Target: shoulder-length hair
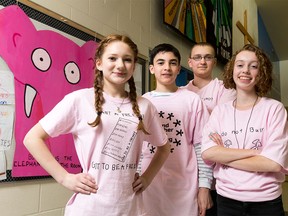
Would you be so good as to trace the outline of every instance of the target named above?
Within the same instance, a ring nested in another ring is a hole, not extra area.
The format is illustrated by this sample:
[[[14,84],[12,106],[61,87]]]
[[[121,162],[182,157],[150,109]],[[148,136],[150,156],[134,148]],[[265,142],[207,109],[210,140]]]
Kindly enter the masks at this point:
[[[225,87],[228,88],[236,89],[236,85],[233,78],[233,73],[235,62],[236,57],[240,52],[245,51],[249,51],[254,52],[258,60],[259,66],[259,71],[257,77],[257,83],[255,86],[255,90],[257,95],[261,97],[261,96],[265,96],[271,89],[273,80],[272,74],[273,70],[273,67],[271,61],[264,51],[262,50],[258,47],[254,45],[250,44],[245,44],[242,49],[238,50],[231,58],[225,66],[224,69],[223,78],[223,82]]]

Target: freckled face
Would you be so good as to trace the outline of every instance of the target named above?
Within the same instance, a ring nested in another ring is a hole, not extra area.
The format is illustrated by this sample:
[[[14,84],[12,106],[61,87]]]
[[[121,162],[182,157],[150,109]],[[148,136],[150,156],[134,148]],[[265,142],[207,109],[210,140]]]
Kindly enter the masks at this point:
[[[97,69],[103,72],[104,84],[117,85],[125,86],[125,83],[130,79],[134,72],[135,66],[135,60],[134,62],[135,57],[133,52],[131,48],[125,43],[121,41],[114,41],[109,44],[105,49],[101,59],[96,62]]]

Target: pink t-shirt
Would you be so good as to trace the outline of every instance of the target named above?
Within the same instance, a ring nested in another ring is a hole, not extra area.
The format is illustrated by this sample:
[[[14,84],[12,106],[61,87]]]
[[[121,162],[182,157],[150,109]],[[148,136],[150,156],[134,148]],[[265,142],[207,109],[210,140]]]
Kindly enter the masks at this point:
[[[237,110],[234,119],[234,112],[233,101],[220,105],[215,107],[203,132],[202,148],[202,152],[216,145],[214,142],[209,139],[209,134],[216,132],[221,135],[223,143],[226,148],[247,149],[257,149],[261,151],[260,155],[268,158],[276,162],[282,166],[282,172],[278,173],[272,172],[250,172],[216,164],[214,171],[214,176],[216,179],[216,185],[217,193],[225,197],[241,201],[266,201],[274,199],[281,195],[281,184],[285,178],[285,174],[288,170],[288,139],[287,114],[283,104],[275,100],[263,97],[260,101],[254,108],[250,121],[249,120],[251,109],[242,111]],[[235,130],[235,118],[237,123],[237,127]],[[246,133],[246,140],[244,144],[245,133]],[[245,132],[247,127],[247,132]]]
[[[167,142],[167,136],[163,130],[158,118],[158,114],[154,106],[145,98],[139,97],[138,102],[145,126],[151,135],[146,135],[141,131],[137,131],[138,119],[133,113],[131,104],[129,99],[125,99],[121,107],[121,113],[118,113],[116,104],[121,104],[123,99],[115,99],[104,93],[105,102],[103,105],[103,111],[100,125],[94,128],[88,125],[89,122],[94,122],[96,115],[94,104],[94,92],[93,88],[79,90],[67,95],[54,109],[43,118],[40,122],[45,131],[52,137],[67,133],[72,133],[74,140],[77,153],[84,173],[89,173],[94,177],[99,188],[96,194],[86,195],[78,193],[74,194],[67,204],[65,214],[67,216],[77,216],[81,215],[90,216],[106,216],[125,215],[129,216],[148,215],[143,207],[142,194],[135,194],[132,189],[132,184],[141,153],[142,145],[143,141],[154,142],[156,146],[161,146]]]
[[[199,96],[185,89],[178,89],[175,93],[158,95],[153,92],[149,92],[142,96],[149,99],[156,107],[163,127],[167,134],[171,145],[171,153],[165,163],[148,188],[143,193],[144,202],[152,215],[157,216],[169,215],[173,216],[178,215],[198,215],[198,206],[197,202],[198,186],[198,171],[197,160],[194,147],[194,144],[200,143],[202,138],[202,131],[203,127],[208,120],[209,116],[207,109],[199,97]],[[149,164],[155,152],[154,141],[143,147],[143,158],[141,167],[143,172]]]
[[[235,99],[236,97],[236,91],[233,89],[227,89],[225,88],[222,80],[217,80],[219,79],[215,78],[207,85],[200,89],[196,86],[193,84],[193,80],[191,80],[186,86],[182,87],[194,92],[199,95],[206,106],[208,109],[210,113],[216,105],[224,103]]]

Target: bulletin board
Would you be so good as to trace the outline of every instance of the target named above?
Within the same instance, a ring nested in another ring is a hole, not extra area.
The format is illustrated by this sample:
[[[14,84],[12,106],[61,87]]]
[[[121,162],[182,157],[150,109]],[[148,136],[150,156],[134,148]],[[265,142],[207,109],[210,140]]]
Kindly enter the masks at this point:
[[[2,0],[0,3],[0,10],[10,5],[18,5],[26,14],[31,20],[37,29],[41,30],[45,29],[54,31],[59,33],[70,39],[76,43],[81,45],[90,40],[98,42],[104,37],[80,25],[69,20],[69,25],[66,18],[61,17],[58,15],[29,1],[24,0],[20,1],[10,0]],[[21,176],[13,177],[12,174],[13,160],[15,149],[15,137],[13,133],[15,125],[11,124],[11,129],[7,132],[12,133],[11,137],[11,143],[9,143],[9,148],[6,149],[2,160],[6,161],[6,177],[3,179],[0,178],[0,182],[24,180],[35,179],[47,178],[51,177],[47,175],[45,176],[41,175],[37,176]],[[13,91],[14,87],[13,79],[13,75],[5,61],[0,57],[0,87],[5,84],[5,89],[10,89],[9,95],[7,95],[13,99],[15,92]],[[137,63],[136,68],[134,75],[134,79],[136,84],[137,94],[142,95],[145,91],[145,82],[146,60],[140,57]],[[0,111],[1,117],[0,117],[3,124],[3,117],[6,113]],[[12,101],[11,103],[9,110],[15,108]],[[0,107],[1,105],[1,97],[0,99]],[[0,169],[1,167],[1,161],[0,163]]]

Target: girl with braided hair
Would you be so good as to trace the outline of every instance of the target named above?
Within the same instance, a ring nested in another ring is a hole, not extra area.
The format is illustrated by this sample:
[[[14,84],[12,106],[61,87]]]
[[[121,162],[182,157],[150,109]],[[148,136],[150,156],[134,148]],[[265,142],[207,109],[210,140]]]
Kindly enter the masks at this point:
[[[148,215],[142,205],[142,193],[149,185],[169,155],[170,148],[167,137],[159,121],[156,109],[147,99],[137,96],[133,75],[138,53],[137,45],[128,37],[121,35],[109,35],[101,41],[97,50],[95,61],[96,66],[94,88],[78,90],[67,95],[42,119],[28,132],[24,140],[25,146],[39,163],[58,183],[75,192],[66,206],[65,215],[105,216],[120,215],[134,216],[143,215]],[[74,174],[68,173],[55,159],[45,144],[45,140],[49,137],[53,137],[67,133],[72,133],[79,160],[83,169],[82,173]],[[136,172],[141,153],[143,141],[152,142],[157,145],[157,151],[147,170],[140,177]],[[125,91],[125,83],[129,84],[130,92]]]

